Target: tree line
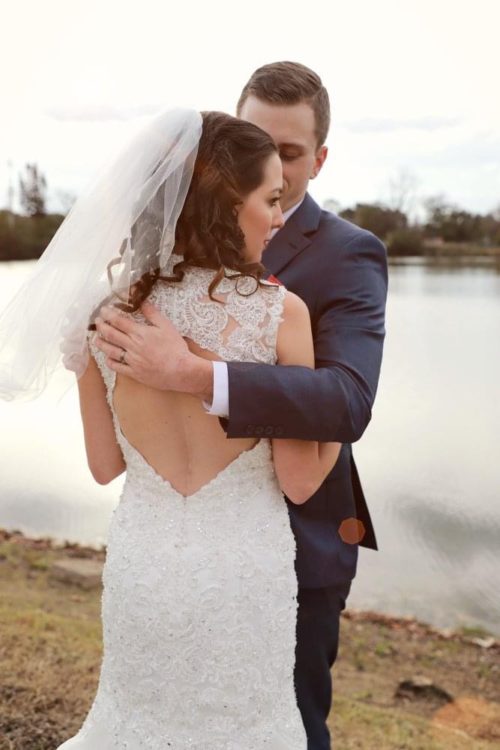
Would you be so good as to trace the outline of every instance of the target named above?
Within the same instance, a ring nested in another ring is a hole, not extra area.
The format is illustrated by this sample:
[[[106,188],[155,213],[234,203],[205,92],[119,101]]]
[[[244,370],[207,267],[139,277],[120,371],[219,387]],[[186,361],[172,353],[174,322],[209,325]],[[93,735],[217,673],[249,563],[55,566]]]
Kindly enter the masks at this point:
[[[16,213],[10,208],[0,210],[0,260],[21,260],[36,259],[42,254],[65,217],[64,213],[49,213],[47,209],[47,198],[48,188],[46,178],[37,165],[28,163],[25,167],[24,172],[19,174],[18,183],[18,195],[22,213]],[[10,187],[9,192],[9,202],[12,202],[14,191]]]
[[[484,214],[471,213],[448,202],[441,196],[425,199],[424,204],[425,218],[418,221],[410,219],[409,211],[405,209],[412,186],[410,177],[404,173],[394,187],[396,197],[390,206],[381,202],[371,203],[357,203],[354,207],[342,208],[333,200],[325,201],[324,207],[336,212],[340,216],[372,232],[386,243],[389,256],[449,255],[500,254],[500,207],[495,211]],[[24,172],[19,175],[19,202],[23,213],[16,213],[10,208],[0,210],[0,260],[36,259],[42,254],[65,217],[65,212],[49,213],[47,209],[47,180],[36,164],[26,164]],[[68,211],[74,199],[69,193],[60,193],[58,197]]]
[[[390,256],[407,256],[430,255],[462,252],[466,254],[483,254],[490,250],[500,250],[500,210],[485,214],[474,214],[449,203],[440,197],[427,199],[425,203],[426,218],[419,222],[411,222],[407,214],[403,211],[391,208],[379,203],[374,204],[358,203],[352,208],[347,208],[339,211],[340,216],[372,232],[384,241]]]

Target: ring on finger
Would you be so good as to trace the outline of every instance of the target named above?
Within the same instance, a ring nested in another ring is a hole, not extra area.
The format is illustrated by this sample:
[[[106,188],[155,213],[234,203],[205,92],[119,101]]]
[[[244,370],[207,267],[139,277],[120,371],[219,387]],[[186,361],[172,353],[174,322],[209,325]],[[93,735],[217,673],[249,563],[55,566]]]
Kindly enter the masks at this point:
[[[127,364],[125,358],[127,353],[125,349],[123,349],[120,356],[119,361],[120,364]]]

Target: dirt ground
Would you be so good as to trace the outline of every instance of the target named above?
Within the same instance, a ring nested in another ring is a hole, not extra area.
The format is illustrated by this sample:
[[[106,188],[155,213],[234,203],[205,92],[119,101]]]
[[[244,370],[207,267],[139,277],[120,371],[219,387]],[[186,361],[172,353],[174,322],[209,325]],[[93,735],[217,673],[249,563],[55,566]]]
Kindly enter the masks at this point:
[[[413,619],[392,618],[374,613],[349,610],[342,615],[340,650],[334,673],[334,697],[331,726],[337,750],[500,750],[500,642],[481,630],[439,631]],[[18,533],[0,532],[0,750],[53,750],[62,741],[78,731],[95,695],[101,657],[100,588],[89,591],[52,579],[49,572],[53,560],[63,557],[90,557],[105,560],[105,550],[95,550],[74,545],[56,547],[50,540],[31,540]]]

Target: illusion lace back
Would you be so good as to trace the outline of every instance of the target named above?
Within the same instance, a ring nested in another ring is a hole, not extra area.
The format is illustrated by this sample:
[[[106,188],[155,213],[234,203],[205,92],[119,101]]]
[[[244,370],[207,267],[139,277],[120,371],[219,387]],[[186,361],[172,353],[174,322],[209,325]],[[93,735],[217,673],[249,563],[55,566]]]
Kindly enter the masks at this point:
[[[91,342],[90,346],[105,382],[117,438],[127,466],[125,486],[110,523],[102,595],[103,655],[97,692],[80,732],[62,744],[57,750],[276,750],[306,750],[307,741],[295,695],[294,679],[297,583],[294,567],[295,544],[287,509],[274,472],[270,442],[266,439],[244,452],[188,498],[176,491],[125,438],[112,402],[116,375],[106,367],[103,355]],[[190,268],[181,283],[158,282],[149,297],[186,337],[225,360],[276,363],[276,336],[283,309],[284,288],[269,284],[256,289],[252,278],[223,279],[215,293],[225,304],[209,300],[208,289],[214,271]],[[171,266],[181,258],[172,255]]]

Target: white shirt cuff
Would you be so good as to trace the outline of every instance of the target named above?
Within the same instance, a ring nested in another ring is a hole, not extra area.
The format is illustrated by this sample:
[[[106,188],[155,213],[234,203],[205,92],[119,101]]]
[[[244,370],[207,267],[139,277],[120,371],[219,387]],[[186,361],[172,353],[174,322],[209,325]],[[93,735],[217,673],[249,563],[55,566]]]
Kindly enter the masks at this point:
[[[229,417],[229,398],[228,375],[228,370],[226,362],[217,361],[213,361],[213,400],[211,405],[207,402],[203,400],[203,405],[209,414],[221,417]]]

